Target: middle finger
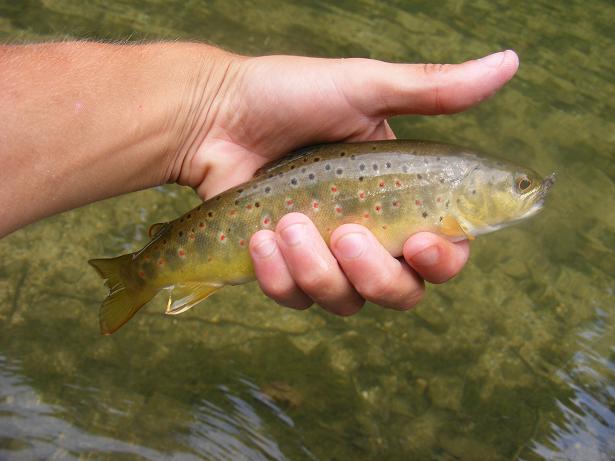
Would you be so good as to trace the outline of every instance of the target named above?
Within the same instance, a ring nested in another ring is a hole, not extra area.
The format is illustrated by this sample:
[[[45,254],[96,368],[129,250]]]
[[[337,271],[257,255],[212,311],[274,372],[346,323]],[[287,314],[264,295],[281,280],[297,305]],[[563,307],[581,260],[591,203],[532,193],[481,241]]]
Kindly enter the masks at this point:
[[[351,285],[313,223],[304,215],[297,213],[290,213],[282,218],[276,227],[276,232],[279,246],[290,273],[298,286],[319,305],[330,312],[340,315],[351,315],[357,312],[363,306],[364,300]]]

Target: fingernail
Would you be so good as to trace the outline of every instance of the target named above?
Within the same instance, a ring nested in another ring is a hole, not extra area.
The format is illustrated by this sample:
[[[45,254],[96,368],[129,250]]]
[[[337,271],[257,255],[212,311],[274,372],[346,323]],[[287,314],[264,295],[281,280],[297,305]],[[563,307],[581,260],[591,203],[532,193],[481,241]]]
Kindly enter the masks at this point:
[[[503,51],[486,56],[482,58],[478,59],[478,61],[485,65],[489,67],[496,68],[500,66],[504,60],[506,52],[507,51]]]
[[[253,254],[260,258],[264,259],[270,256],[275,252],[276,248],[276,243],[274,239],[269,238],[260,242],[252,248]]]
[[[412,256],[410,259],[413,264],[418,266],[425,267],[433,266],[438,263],[440,257],[439,250],[437,246],[433,245],[428,247]]]
[[[307,229],[305,224],[301,223],[296,223],[290,225],[282,230],[280,233],[281,238],[287,245],[291,246],[295,246],[299,245],[305,241],[307,233]]]
[[[344,235],[337,240],[335,244],[335,247],[339,255],[346,259],[355,259],[359,257],[364,253],[366,246],[366,239],[363,234],[355,232],[351,232]]]

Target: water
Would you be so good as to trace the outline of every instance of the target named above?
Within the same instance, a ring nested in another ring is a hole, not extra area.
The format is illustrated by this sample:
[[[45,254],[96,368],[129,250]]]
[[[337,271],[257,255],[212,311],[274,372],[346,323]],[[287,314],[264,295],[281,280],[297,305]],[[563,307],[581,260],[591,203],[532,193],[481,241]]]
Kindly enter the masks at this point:
[[[95,1],[55,0],[20,2],[0,0],[0,37],[6,41],[39,40],[70,37],[104,39],[202,39],[247,54],[296,53],[323,56],[357,56],[400,61],[457,62],[511,46],[521,55],[519,76],[496,98],[466,113],[447,117],[408,117],[392,121],[399,136],[437,139],[483,148],[546,173],[556,170],[559,178],[545,212],[531,222],[476,240],[470,263],[458,280],[430,289],[426,300],[411,313],[387,312],[370,305],[354,318],[335,318],[316,309],[301,313],[280,308],[265,299],[254,285],[223,290],[202,305],[174,320],[161,315],[161,309],[149,308],[114,337],[98,336],[97,307],[106,291],[85,261],[92,256],[113,255],[142,245],[148,223],[170,219],[197,203],[191,191],[169,186],[109,200],[31,225],[0,242],[0,459],[355,460],[476,460],[602,460],[615,459],[615,187],[615,50],[614,39],[615,7],[609,1],[567,2],[375,2],[285,2],[274,7],[265,1]]]

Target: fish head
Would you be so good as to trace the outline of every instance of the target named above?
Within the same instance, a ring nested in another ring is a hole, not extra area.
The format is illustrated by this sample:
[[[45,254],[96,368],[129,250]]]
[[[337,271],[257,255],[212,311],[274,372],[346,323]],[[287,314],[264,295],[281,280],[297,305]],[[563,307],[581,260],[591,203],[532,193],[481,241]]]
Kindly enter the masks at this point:
[[[474,236],[488,233],[536,215],[543,207],[546,194],[555,182],[555,174],[543,178],[532,170],[520,167],[500,161],[479,164],[466,174],[457,188],[457,196],[455,202],[459,222],[468,235]]]

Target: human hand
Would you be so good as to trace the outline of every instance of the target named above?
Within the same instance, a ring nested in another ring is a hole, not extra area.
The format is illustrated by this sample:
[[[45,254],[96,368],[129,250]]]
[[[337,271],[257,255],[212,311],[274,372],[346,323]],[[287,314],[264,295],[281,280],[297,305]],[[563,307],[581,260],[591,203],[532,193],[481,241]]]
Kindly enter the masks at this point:
[[[445,114],[465,110],[492,95],[515,74],[519,60],[514,52],[506,51],[457,65],[394,64],[362,59],[331,60],[285,56],[271,56],[255,58],[230,57],[218,94],[208,98],[207,116],[203,122],[201,140],[193,149],[178,149],[183,154],[174,180],[194,187],[203,198],[209,197],[251,178],[257,168],[300,146],[331,141],[358,141],[396,138],[386,120],[391,116],[405,114]],[[452,243],[434,234],[420,233],[413,236],[404,244],[403,255],[390,255],[366,228],[352,224],[340,226],[332,235],[329,248],[307,217],[293,212],[282,218],[274,231],[261,230],[252,237],[250,247],[257,278],[263,291],[279,303],[293,308],[305,308],[316,302],[331,312],[346,316],[358,312],[366,299],[393,309],[408,309],[418,302],[424,290],[423,279],[435,283],[443,282],[458,274],[469,256],[468,242]]]

